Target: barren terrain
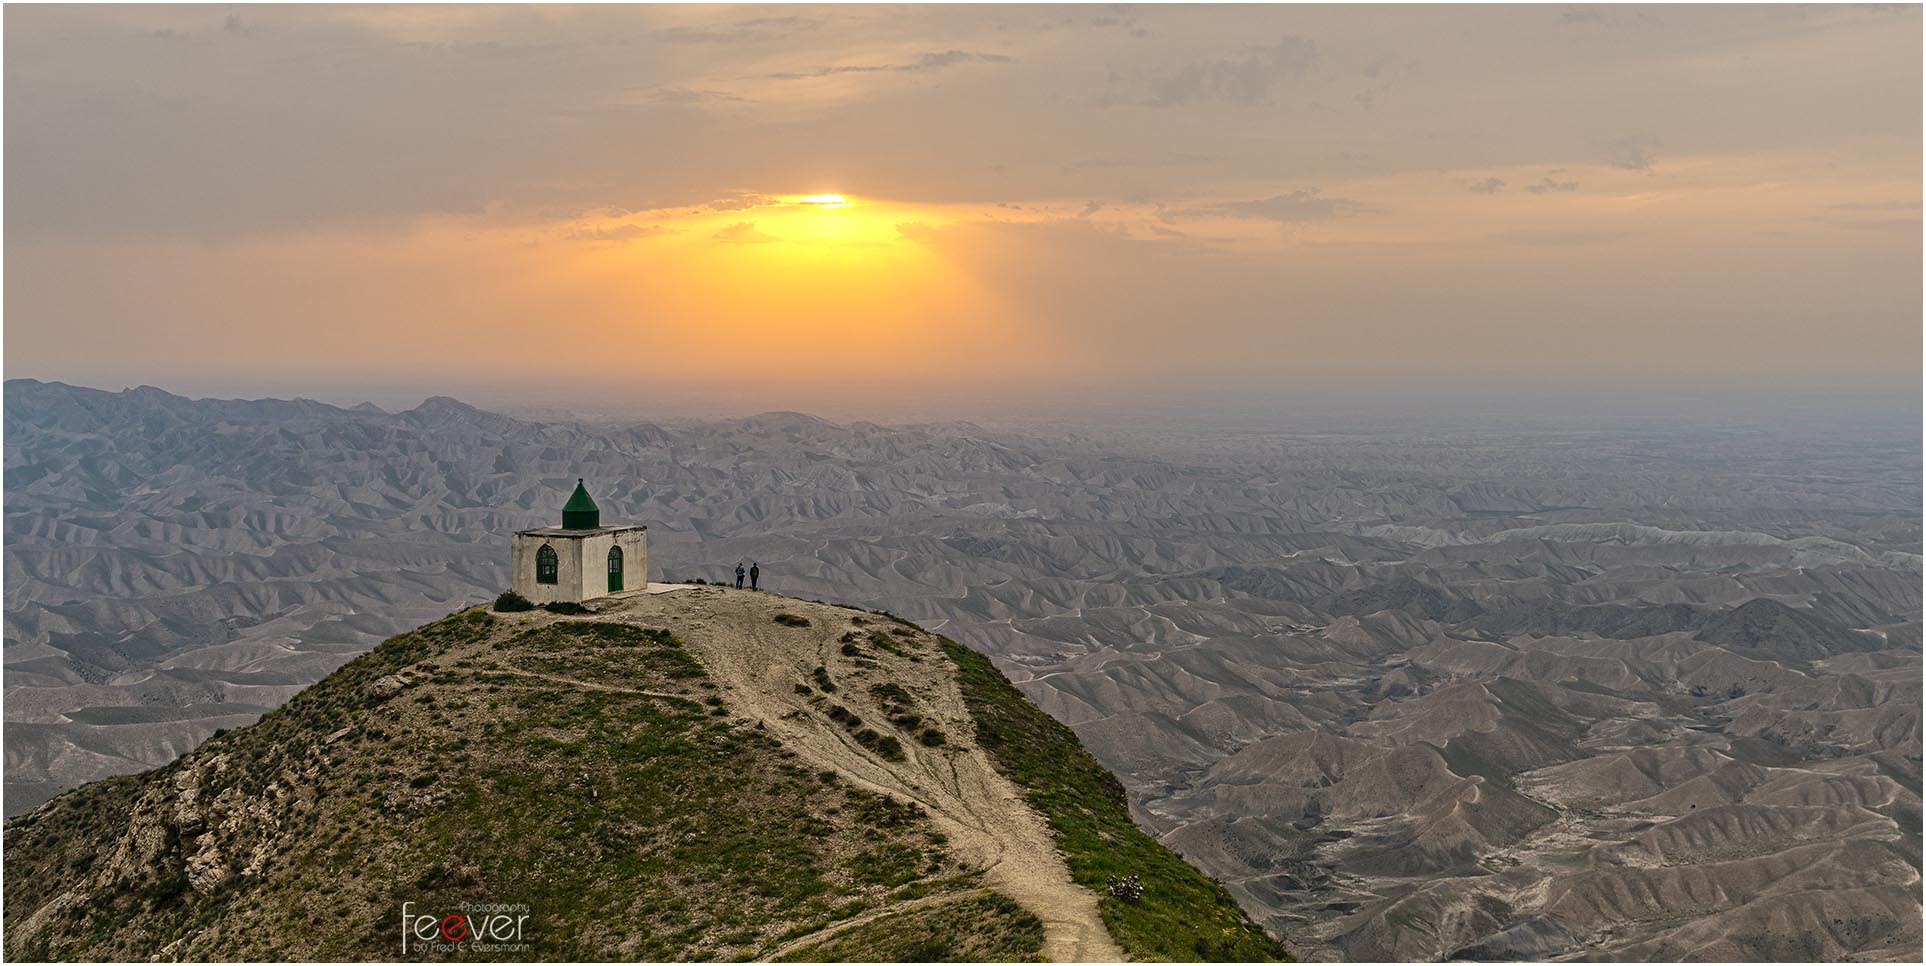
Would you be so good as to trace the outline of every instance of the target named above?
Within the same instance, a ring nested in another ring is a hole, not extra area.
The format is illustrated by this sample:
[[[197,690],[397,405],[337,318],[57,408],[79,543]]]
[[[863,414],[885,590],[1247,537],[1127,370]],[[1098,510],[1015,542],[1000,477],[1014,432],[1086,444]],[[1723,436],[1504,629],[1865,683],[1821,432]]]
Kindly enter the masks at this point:
[[[6,774],[9,814],[90,778],[154,766],[274,704],[380,638],[505,587],[508,531],[549,522],[577,476],[587,477],[606,518],[650,525],[652,580],[722,579],[739,559],[760,561],[766,585],[785,593],[890,609],[995,656],[1009,676],[1127,782],[1140,822],[1230,886],[1247,908],[1311,956],[1370,958],[1917,958],[1920,951],[1920,461],[1916,414],[1791,425],[1556,420],[1392,426],[1337,420],[1106,433],[989,431],[971,425],[836,425],[792,413],[678,426],[522,422],[439,399],[402,414],[301,402],[194,401],[147,389],[111,394],[15,380],[6,395]]]

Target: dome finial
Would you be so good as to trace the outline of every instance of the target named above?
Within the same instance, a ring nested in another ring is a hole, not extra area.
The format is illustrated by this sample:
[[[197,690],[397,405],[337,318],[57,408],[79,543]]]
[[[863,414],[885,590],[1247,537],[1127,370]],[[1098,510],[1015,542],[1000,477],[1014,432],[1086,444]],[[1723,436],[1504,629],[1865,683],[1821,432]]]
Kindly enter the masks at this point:
[[[599,508],[586,491],[584,478],[578,478],[578,485],[564,506],[562,516],[562,528],[570,530],[580,530],[595,529],[599,527]]]

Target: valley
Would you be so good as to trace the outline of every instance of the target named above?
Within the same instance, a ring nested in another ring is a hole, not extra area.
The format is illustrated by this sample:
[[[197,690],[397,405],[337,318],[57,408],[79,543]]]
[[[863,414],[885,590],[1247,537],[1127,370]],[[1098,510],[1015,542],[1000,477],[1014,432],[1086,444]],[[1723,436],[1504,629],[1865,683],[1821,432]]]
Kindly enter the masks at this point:
[[[389,635],[489,598],[507,585],[507,533],[547,521],[578,476],[588,478],[607,519],[648,524],[653,580],[721,580],[740,560],[758,562],[772,591],[892,611],[981,651],[1124,781],[1138,824],[1229,886],[1245,909],[1308,958],[1917,959],[1920,947],[1920,457],[1916,419],[1775,428],[1628,423],[1382,427],[1361,421],[1122,430],[833,423],[791,413],[691,424],[520,421],[438,397],[404,413],[286,401],[192,400],[145,388],[115,394],[15,379],[6,385],[6,783],[10,816],[88,780],[162,766],[220,729],[243,725]]]

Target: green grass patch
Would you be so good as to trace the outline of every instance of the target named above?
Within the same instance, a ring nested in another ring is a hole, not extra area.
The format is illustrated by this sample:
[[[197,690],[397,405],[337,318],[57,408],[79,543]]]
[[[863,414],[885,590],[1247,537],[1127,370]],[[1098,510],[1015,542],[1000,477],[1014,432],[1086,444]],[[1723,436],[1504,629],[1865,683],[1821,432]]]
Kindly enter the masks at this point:
[[[801,768],[768,732],[727,716],[702,668],[670,633],[607,621],[558,621],[536,629],[498,623],[480,607],[389,639],[249,726],[227,733],[164,769],[88,784],[6,827],[6,952],[9,959],[250,961],[387,959],[401,956],[394,922],[404,898],[423,910],[451,910],[460,902],[527,905],[530,949],[454,957],[553,961],[746,959],[768,955],[784,936],[915,895],[973,891],[922,809]],[[228,879],[216,888],[193,886],[204,865],[188,866],[203,828],[178,826],[180,783],[198,787],[199,803],[222,802],[218,840]],[[106,859],[131,846],[141,850],[133,876],[112,872]],[[48,908],[65,891],[89,896],[84,905]]]
[[[909,652],[901,642],[893,635],[879,631],[870,631],[866,638],[866,642],[876,649],[900,656],[910,656]]]
[[[1160,961],[1279,961],[1289,959],[1283,947],[1243,913],[1227,890],[1138,829],[1130,819],[1123,785],[1083,749],[1072,731],[1031,704],[985,656],[941,637],[942,649],[957,666],[963,697],[975,720],[978,741],[1050,825],[1075,881],[1098,895],[1103,922],[1130,959]],[[1108,894],[1107,879],[1139,875],[1146,889],[1141,899],[1128,903]]]

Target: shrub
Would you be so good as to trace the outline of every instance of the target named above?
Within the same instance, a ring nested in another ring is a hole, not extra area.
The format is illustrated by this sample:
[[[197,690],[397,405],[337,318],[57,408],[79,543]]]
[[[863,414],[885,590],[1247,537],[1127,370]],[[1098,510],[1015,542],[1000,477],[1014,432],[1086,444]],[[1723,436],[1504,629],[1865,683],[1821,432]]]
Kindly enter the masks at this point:
[[[912,699],[908,691],[896,683],[889,682],[872,685],[869,689],[872,695],[882,702],[909,705]]]
[[[558,601],[541,605],[543,610],[560,615],[582,615],[590,613],[589,609],[580,603],[567,601]]]
[[[881,631],[873,630],[868,633],[867,641],[872,647],[900,656],[911,656],[901,643],[894,637]]]
[[[162,875],[154,882],[143,888],[138,894],[138,898],[148,904],[150,908],[165,907],[189,890],[189,882],[184,870],[179,870]]]
[[[896,735],[881,735],[872,727],[860,727],[848,734],[860,745],[895,762],[903,761],[903,743],[896,741]],[[847,727],[855,727],[855,722],[846,722]]]
[[[812,624],[807,618],[787,613],[779,613],[772,618],[773,622],[788,627],[807,627]]]
[[[887,760],[901,761],[905,758],[900,741],[893,736],[883,735],[869,728],[862,728],[851,733],[858,743],[877,752]],[[848,726],[854,727],[854,723]]]
[[[918,736],[919,742],[928,747],[938,747],[947,743],[946,735],[938,729],[931,727],[922,731]]]
[[[512,590],[502,592],[494,602],[493,609],[497,612],[520,612],[533,610],[535,605],[526,598]]]

